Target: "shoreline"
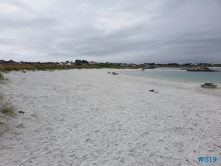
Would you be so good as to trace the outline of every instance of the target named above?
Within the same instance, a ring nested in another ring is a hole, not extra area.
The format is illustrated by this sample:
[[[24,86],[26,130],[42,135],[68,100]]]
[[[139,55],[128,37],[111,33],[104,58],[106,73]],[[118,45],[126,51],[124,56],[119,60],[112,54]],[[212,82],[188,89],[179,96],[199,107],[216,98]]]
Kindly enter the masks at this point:
[[[55,165],[59,163],[64,166],[70,164],[77,165],[160,165],[171,165],[172,162],[178,165],[198,165],[197,156],[213,156],[220,157],[220,148],[216,147],[221,142],[220,133],[221,118],[220,109],[220,94],[221,89],[214,90],[202,89],[195,83],[188,83],[164,80],[156,78],[146,78],[122,74],[116,76],[107,73],[108,71],[120,72],[116,69],[86,69],[78,70],[74,70],[52,71],[54,72],[42,71],[33,72],[31,71],[25,73],[19,72],[10,72],[4,76],[9,79],[8,84],[0,85],[5,97],[10,100],[15,107],[17,111],[24,111],[24,114],[19,114],[15,119],[11,119],[10,131],[0,136],[1,146],[1,153],[0,162],[4,165],[16,165],[25,164],[40,165],[44,164]],[[152,88],[156,92],[149,92]],[[216,164],[221,164],[219,159]]]
[[[178,80],[174,79],[163,78],[155,77],[149,77],[141,76],[137,76],[126,74],[124,74],[129,76],[140,77],[150,79],[158,79],[159,81],[162,80],[174,82],[181,83],[193,83],[193,84],[195,83],[200,84],[204,84],[202,82],[190,81],[179,80],[177,79]],[[216,85],[221,86],[221,84],[217,83],[216,84]]]
[[[135,75],[126,74],[126,75],[131,76],[146,78],[153,79],[151,78],[156,79],[163,80],[172,81],[184,83],[195,83],[202,84],[206,82],[191,81],[187,81],[179,79],[162,78],[158,77],[147,76]],[[181,72],[185,72],[187,71],[179,70],[167,70],[166,71]],[[221,83],[214,83],[220,87],[221,85]],[[150,71],[153,72],[158,72],[159,70],[158,71],[156,70],[154,71]],[[135,71],[137,72],[141,71],[139,70]],[[134,71],[136,70],[131,70]],[[165,70],[161,70],[164,71],[165,71]],[[124,71],[127,72],[129,71]],[[123,74],[125,74],[124,72]]]

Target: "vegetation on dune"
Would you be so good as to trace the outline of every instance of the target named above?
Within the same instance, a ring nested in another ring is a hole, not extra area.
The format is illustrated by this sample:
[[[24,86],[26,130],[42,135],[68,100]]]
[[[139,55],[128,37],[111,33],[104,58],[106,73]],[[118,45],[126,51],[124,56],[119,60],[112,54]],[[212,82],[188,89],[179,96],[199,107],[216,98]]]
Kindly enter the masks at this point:
[[[14,108],[13,107],[8,105],[9,104],[4,105],[0,110],[0,112],[4,115],[10,116],[14,116],[15,114]]]
[[[4,95],[0,95],[0,112],[2,117],[3,115],[6,116],[14,116],[15,114],[14,108],[11,104],[11,103],[5,101],[4,97],[2,96]]]
[[[10,103],[4,98],[2,94],[0,94],[0,135],[4,134],[5,132],[9,131],[9,127],[10,125],[8,123],[8,118],[6,117],[15,117],[16,113],[14,108],[11,103]],[[6,80],[1,72],[0,73],[0,84],[1,82]]]
[[[136,66],[127,66],[127,67],[119,65],[120,64],[113,64],[99,63],[101,64],[97,64],[79,65],[65,65],[47,64],[1,64],[0,67],[0,71],[4,72],[13,71],[20,71],[25,72],[25,70],[33,70],[31,71],[40,70],[44,70],[42,71],[51,70],[57,70],[74,69],[93,69],[110,68],[120,69],[131,68],[139,68]]]
[[[4,77],[2,73],[0,71],[0,80],[4,80]]]
[[[0,136],[6,132],[9,131],[9,127],[10,125],[8,121],[8,117],[15,117],[16,113],[14,108],[11,104],[11,103],[5,101],[4,97],[1,94],[0,96]]]
[[[34,67],[32,65],[26,64],[3,64],[1,65],[0,66],[0,71],[5,72],[9,71],[13,71],[14,69],[14,71],[25,70],[34,70]]]
[[[2,72],[0,70],[0,84],[4,83],[5,80],[7,80],[4,76]]]
[[[6,116],[10,117],[13,116],[14,118],[15,113],[14,109],[11,105],[10,103],[5,102],[5,101],[2,95],[0,95],[0,136],[6,132],[9,131],[9,125],[7,123],[8,120],[4,117],[8,117]]]

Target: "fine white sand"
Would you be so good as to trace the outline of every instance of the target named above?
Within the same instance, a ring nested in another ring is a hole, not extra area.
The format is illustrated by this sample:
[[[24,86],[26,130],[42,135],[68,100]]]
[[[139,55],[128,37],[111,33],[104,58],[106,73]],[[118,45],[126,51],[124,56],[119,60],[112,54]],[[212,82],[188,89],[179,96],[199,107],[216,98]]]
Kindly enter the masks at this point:
[[[99,69],[82,70],[48,71],[28,72],[24,73],[20,72],[10,72],[4,76],[10,80],[6,84],[2,84],[0,89],[6,98],[15,106],[16,112],[24,110],[24,114],[17,114],[17,117],[8,119],[4,121],[8,126],[7,132],[0,136],[0,165],[36,165],[40,166],[49,165],[94,165],[104,166],[107,165],[115,166],[122,165],[155,165],[169,166],[178,165],[208,165],[208,163],[203,164],[198,162],[198,156],[217,156],[217,162],[211,165],[221,165],[221,89],[204,89],[200,87],[200,83],[177,82],[173,81],[129,76],[121,72],[120,75],[111,75],[106,72],[119,70]],[[150,89],[153,89],[159,93],[148,92]]]

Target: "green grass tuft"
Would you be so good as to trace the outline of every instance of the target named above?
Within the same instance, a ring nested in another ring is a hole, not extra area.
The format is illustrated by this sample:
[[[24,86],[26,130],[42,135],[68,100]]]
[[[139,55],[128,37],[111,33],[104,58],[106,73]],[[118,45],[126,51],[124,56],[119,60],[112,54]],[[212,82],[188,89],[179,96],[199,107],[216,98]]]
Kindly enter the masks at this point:
[[[13,116],[15,115],[15,111],[14,108],[11,103],[10,103],[6,101],[5,100],[2,94],[0,96],[0,112],[1,114],[0,115]]]
[[[14,108],[12,106],[4,105],[0,110],[1,113],[8,116],[14,116],[15,114]]]
[[[0,71],[0,80],[5,80],[4,76]]]
[[[7,81],[9,80],[5,78],[2,72],[0,72],[0,84],[3,84]]]

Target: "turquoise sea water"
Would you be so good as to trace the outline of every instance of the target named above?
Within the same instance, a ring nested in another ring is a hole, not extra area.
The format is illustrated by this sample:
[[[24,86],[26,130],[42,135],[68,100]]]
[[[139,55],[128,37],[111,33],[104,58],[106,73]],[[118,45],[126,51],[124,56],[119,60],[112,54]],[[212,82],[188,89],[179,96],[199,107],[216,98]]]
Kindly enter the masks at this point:
[[[147,69],[144,71],[131,71],[123,72],[129,75],[147,77],[160,78],[164,79],[168,79],[184,81],[193,82],[199,82],[203,83],[208,82],[212,82],[217,84],[221,84],[221,68],[209,68],[213,70],[217,70],[220,72],[186,72],[188,71],[178,69],[170,68],[162,69],[164,68],[157,68],[155,69]]]

